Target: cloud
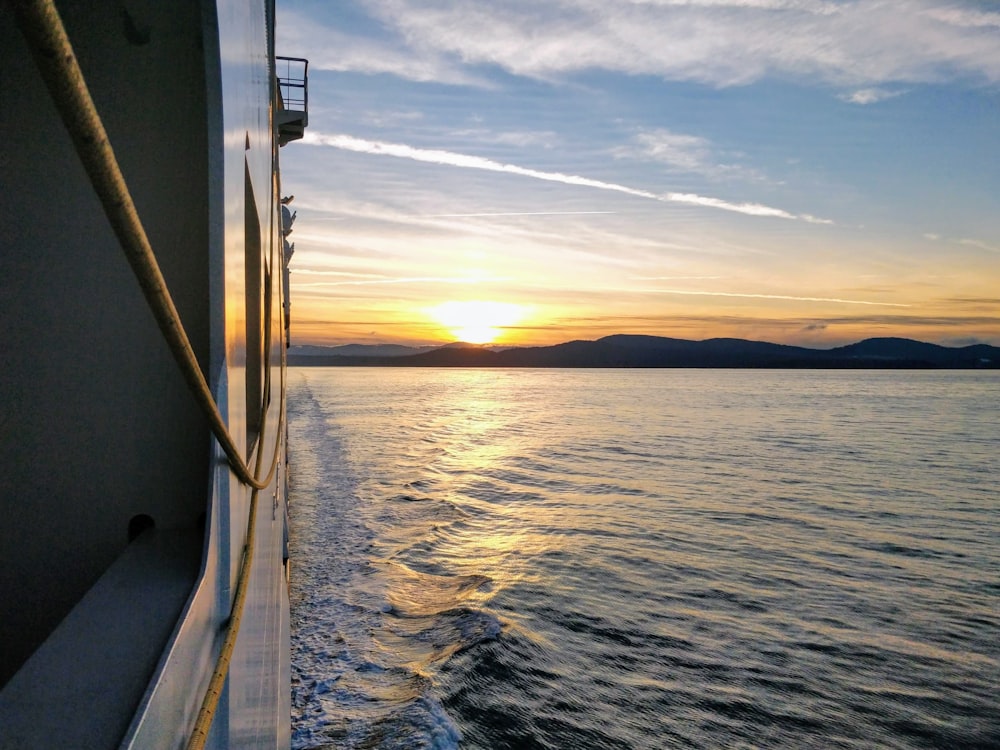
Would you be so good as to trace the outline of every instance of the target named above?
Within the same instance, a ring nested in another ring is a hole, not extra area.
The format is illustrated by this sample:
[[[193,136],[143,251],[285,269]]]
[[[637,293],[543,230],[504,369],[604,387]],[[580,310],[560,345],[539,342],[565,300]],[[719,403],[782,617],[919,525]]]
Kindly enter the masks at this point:
[[[693,275],[691,276],[637,276],[629,277],[634,280],[651,281],[665,281],[688,280],[717,280],[723,278],[721,275]]]
[[[301,277],[302,275],[319,276],[347,277],[359,280],[369,280],[374,281],[386,279],[385,274],[329,270],[302,268],[296,267],[294,271],[297,277]]]
[[[971,28],[995,28],[1000,29],[1000,12],[981,11],[971,8],[963,8],[955,6],[948,6],[939,8],[930,8],[925,11],[925,15],[947,24],[958,27]]]
[[[860,316],[829,318],[825,319],[828,324],[875,325],[890,327],[934,327],[965,328],[982,325],[997,326],[1000,322],[1000,316],[942,316],[920,315],[879,315],[877,316]]]
[[[923,238],[929,241],[936,242],[940,241],[947,242],[953,242],[967,247],[971,247],[991,253],[995,253],[1000,254],[1000,245],[992,244],[980,239],[972,238],[949,238],[937,233],[923,233]]]
[[[648,289],[640,291],[664,294],[695,296],[707,296],[740,298],[816,302],[824,302],[857,305],[899,307],[911,307],[909,304],[874,301],[849,299],[769,294],[690,290],[666,289]]]
[[[336,281],[296,282],[296,288],[317,287],[362,286],[392,284],[413,284],[418,283],[468,285],[474,285],[487,281],[503,281],[507,279],[493,278],[486,279],[475,277],[384,277],[375,279],[360,279]],[[297,270],[297,275],[309,271]]]
[[[617,213],[612,211],[541,211],[537,212],[491,212],[469,213],[439,214],[431,214],[425,216],[428,218],[467,218],[490,217],[536,216],[584,215],[607,215]]]
[[[980,306],[1000,306],[1000,298],[988,297],[955,297],[944,300],[950,304]]]
[[[699,174],[711,178],[739,178],[757,181],[763,180],[762,176],[753,170],[736,164],[723,163],[722,157],[710,141],[703,137],[674,132],[663,127],[636,132],[631,144],[614,148],[611,153],[617,158],[628,158],[664,164],[672,170]]]
[[[524,0],[496,0],[490,3],[455,0],[373,0],[367,7],[391,36],[378,42],[341,35],[330,57],[339,58],[339,69],[382,70],[418,80],[470,74],[473,66],[494,66],[514,75],[548,79],[595,69],[723,86],[745,84],[773,75],[800,79],[807,76],[840,86],[876,87],[880,84],[934,82],[962,79],[1000,83],[1000,14],[979,10],[974,2],[957,2],[942,6],[930,0],[844,0],[840,2],[813,2],[806,0],[634,0],[625,3],[602,0],[563,0],[558,3],[529,3]]]
[[[498,132],[484,128],[470,128],[472,129],[456,130],[449,133],[449,137],[457,139],[469,138],[478,143],[492,143],[520,147],[539,146],[545,148],[551,148],[559,142],[559,136],[553,131],[532,131],[528,130],[502,131]]]
[[[663,163],[673,168],[685,171],[702,173],[714,169],[710,142],[702,137],[676,133],[663,128],[640,132],[634,136],[634,146],[616,148],[614,154],[619,157],[636,157]]]
[[[414,110],[397,110],[399,111],[388,110],[384,111],[372,110],[356,113],[357,120],[379,128],[404,125],[411,126],[413,123],[423,121],[426,115],[422,112]]]
[[[817,217],[807,213],[802,213],[804,214],[800,214],[798,218],[808,223],[830,225],[834,223],[833,221],[825,218]]]
[[[357,138],[349,135],[312,132],[307,132],[302,142],[306,144],[324,146],[354,152],[408,159],[421,162],[464,168],[511,174],[541,180],[622,193],[636,197],[668,203],[678,203],[739,213],[752,216],[802,220],[812,223],[833,223],[828,220],[815,217],[808,214],[796,215],[782,209],[755,203],[734,203],[722,199],[690,193],[669,192],[662,194],[576,175],[543,171],[495,161],[490,159],[437,149],[423,149],[403,144],[374,141]]]
[[[840,95],[838,98],[845,102],[862,105],[872,104],[902,95],[905,92],[901,90],[890,90],[879,88],[863,88],[850,93]]]
[[[958,243],[966,246],[973,247],[993,253],[1000,253],[1000,246],[991,245],[981,240],[969,238],[963,238],[958,240]]]
[[[311,70],[371,74],[387,74],[411,81],[492,88],[493,84],[485,77],[475,75],[446,55],[427,50],[416,53],[407,47],[406,43],[390,34],[365,34],[349,27],[323,23],[318,16],[301,14],[292,9],[282,9],[280,21],[277,25],[279,49],[296,50],[298,54],[308,54]]]

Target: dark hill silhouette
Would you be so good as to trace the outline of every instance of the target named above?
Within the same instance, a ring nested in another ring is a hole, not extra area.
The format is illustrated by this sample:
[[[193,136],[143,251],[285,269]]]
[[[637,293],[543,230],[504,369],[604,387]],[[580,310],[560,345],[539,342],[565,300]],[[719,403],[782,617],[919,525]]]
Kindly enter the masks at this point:
[[[414,347],[396,344],[348,344],[337,346],[316,346],[308,345],[291,347],[288,352],[289,356],[322,356],[326,357],[333,356],[373,356],[377,357],[400,356],[407,356],[439,348],[435,346]]]
[[[963,347],[948,347],[900,338],[871,338],[849,345],[826,350],[730,338],[718,338],[698,341],[643,335],[616,334],[593,341],[576,340],[552,346],[511,348],[499,350],[473,345],[450,345],[410,355],[399,356],[289,355],[291,365],[356,366],[507,367],[624,368],[713,367],[736,368],[945,368],[953,369],[1000,368],[1000,348],[982,344]]]
[[[963,347],[954,348],[902,338],[869,338],[857,343],[829,350],[830,356],[841,357],[854,357],[866,359],[882,359],[898,362],[910,362],[917,366],[942,367],[955,367],[998,366],[998,348],[981,344]],[[992,361],[992,365],[987,365],[985,361]]]

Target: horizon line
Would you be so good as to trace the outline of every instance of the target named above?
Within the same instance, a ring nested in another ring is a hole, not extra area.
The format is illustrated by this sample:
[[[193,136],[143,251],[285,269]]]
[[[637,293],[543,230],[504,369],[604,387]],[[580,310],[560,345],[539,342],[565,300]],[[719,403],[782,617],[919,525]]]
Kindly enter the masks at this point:
[[[801,344],[789,344],[760,339],[753,339],[730,336],[714,336],[700,339],[652,334],[626,333],[614,333],[590,339],[582,338],[572,338],[553,344],[510,344],[493,342],[480,344],[458,340],[441,343],[429,343],[425,344],[413,343],[404,344],[396,342],[363,343],[354,341],[343,344],[302,344],[294,343],[288,348],[291,354],[294,349],[308,347],[326,349],[336,349],[350,346],[373,347],[391,346],[412,349],[437,349],[460,346],[469,348],[506,350],[511,349],[548,348],[575,342],[593,343],[609,338],[621,337],[661,339],[694,343],[704,343],[712,341],[739,341],[822,351],[839,348],[869,341],[888,340],[905,341],[951,349],[959,349],[974,346],[987,346],[993,348],[1000,348],[999,344],[992,344],[974,337],[975,342],[966,344],[944,344],[903,336],[869,336],[855,340],[845,344],[834,344],[827,347]]]

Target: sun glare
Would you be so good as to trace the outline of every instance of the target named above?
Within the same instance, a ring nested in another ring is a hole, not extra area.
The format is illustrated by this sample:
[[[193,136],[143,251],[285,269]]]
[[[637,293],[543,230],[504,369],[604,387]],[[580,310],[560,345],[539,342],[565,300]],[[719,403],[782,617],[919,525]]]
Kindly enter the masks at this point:
[[[492,343],[503,333],[503,328],[517,323],[527,315],[528,310],[525,306],[517,304],[487,301],[452,301],[440,304],[428,311],[430,316],[458,340],[476,344]]]

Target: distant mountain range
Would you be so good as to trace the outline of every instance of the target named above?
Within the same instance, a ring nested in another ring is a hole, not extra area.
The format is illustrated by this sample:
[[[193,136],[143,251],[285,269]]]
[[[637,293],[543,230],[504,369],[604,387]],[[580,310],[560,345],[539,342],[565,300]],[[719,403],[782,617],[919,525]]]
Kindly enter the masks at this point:
[[[870,338],[850,345],[827,349],[817,349],[730,338],[719,338],[697,341],[653,336],[618,334],[591,341],[578,340],[551,346],[506,348],[457,343],[439,347],[409,347],[397,345],[350,345],[334,347],[303,346],[290,348],[287,363],[294,366],[526,367],[603,368],[825,368],[888,369],[1000,369],[1000,347],[981,344],[962,347],[948,347],[902,338]]]

